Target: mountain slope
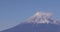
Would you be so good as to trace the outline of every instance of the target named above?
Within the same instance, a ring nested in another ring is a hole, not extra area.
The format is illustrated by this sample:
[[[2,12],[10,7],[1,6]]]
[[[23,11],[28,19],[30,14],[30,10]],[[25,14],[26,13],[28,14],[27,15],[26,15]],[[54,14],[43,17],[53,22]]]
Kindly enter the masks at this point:
[[[38,12],[32,16],[25,21],[25,22],[30,23],[38,23],[36,24],[42,23],[40,24],[44,23],[48,23],[47,24],[49,23],[51,24],[55,24],[59,25],[60,23],[60,21],[56,20],[52,18],[52,14],[50,13],[48,13]]]
[[[28,23],[26,24],[22,24],[12,28],[7,30],[1,32],[60,32],[60,26],[56,25],[48,24],[38,24]]]
[[[37,13],[29,18],[24,22],[12,28],[2,31],[0,32],[60,32],[60,22],[51,18],[51,14],[49,13],[45,13],[37,12]]]

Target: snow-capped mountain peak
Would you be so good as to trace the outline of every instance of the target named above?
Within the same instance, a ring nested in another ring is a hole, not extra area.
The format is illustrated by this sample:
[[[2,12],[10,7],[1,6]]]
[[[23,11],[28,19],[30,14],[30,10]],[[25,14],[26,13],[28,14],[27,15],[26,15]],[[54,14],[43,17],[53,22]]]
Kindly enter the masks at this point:
[[[38,12],[33,16],[39,16],[40,17],[44,16],[47,17],[51,17],[53,15],[50,13],[46,13],[42,12]]]
[[[38,23],[36,24],[41,23],[41,24],[44,23],[49,24],[47,23],[56,24],[60,24],[59,21],[55,20],[51,18],[52,14],[50,13],[38,12],[36,13],[25,21],[28,23]]]

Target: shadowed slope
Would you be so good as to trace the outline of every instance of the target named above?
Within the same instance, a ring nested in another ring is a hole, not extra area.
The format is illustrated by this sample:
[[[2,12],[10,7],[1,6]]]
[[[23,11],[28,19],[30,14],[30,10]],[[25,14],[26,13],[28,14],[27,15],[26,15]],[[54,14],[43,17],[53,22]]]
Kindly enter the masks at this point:
[[[4,31],[1,32],[60,32],[60,26],[58,25],[46,24],[38,24],[29,23],[25,24],[22,24],[10,29],[8,29]]]

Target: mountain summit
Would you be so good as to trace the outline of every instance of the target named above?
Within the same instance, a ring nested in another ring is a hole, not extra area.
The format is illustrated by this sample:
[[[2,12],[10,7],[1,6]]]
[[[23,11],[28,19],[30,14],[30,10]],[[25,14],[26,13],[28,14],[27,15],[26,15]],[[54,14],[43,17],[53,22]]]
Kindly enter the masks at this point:
[[[6,30],[0,32],[60,32],[60,22],[52,18],[52,14],[50,13],[38,12],[36,13],[32,16],[29,18],[24,22],[16,26]]]
[[[52,17],[52,14],[50,13],[38,12],[36,13],[25,21],[28,23],[34,23],[35,25],[35,23],[39,24],[39,23],[43,24],[43,23],[47,24],[51,23],[49,24],[60,24],[60,22],[56,20],[55,21]]]

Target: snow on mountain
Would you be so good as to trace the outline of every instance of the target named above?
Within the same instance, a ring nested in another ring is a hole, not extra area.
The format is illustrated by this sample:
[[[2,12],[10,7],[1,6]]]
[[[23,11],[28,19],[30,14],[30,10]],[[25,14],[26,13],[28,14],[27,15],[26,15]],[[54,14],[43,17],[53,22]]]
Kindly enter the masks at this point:
[[[52,14],[50,13],[38,12],[26,20],[27,23],[37,23],[37,24],[41,23],[41,24],[43,23],[50,24],[48,23],[53,24],[59,24],[60,26],[60,22],[52,18]]]

